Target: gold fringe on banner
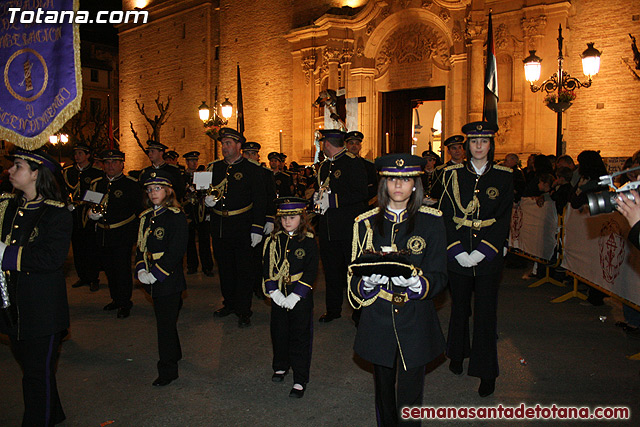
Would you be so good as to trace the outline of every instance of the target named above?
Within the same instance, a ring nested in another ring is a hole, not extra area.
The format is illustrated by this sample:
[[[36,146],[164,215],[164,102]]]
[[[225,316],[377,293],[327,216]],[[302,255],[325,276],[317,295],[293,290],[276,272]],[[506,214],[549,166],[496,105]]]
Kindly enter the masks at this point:
[[[74,66],[75,71],[76,87],[77,97],[60,111],[60,112],[42,132],[33,137],[26,137],[4,127],[0,127],[0,139],[3,139],[25,149],[32,150],[42,147],[45,143],[49,142],[49,137],[59,131],[69,119],[70,119],[80,110],[83,91],[82,84],[82,76],[80,50],[80,43],[79,24],[73,23],[73,30]],[[73,7],[75,13],[79,10],[79,0],[73,0]]]

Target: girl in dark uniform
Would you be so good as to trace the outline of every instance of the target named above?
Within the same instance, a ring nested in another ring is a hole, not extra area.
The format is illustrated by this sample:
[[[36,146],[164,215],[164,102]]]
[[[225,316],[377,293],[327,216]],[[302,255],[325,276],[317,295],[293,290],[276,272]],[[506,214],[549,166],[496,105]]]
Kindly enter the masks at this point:
[[[396,426],[402,414],[401,409],[408,406],[421,406],[422,401],[425,365],[444,352],[444,339],[434,305],[431,299],[446,286],[446,239],[444,226],[440,211],[422,205],[423,190],[420,178],[425,162],[421,157],[406,154],[392,154],[377,159],[375,164],[381,178],[378,187],[378,207],[359,216],[355,220],[351,272],[364,254],[385,254],[403,257],[412,274],[389,276],[372,272],[368,275],[353,275],[350,280],[349,297],[354,309],[363,308],[353,348],[357,354],[374,365],[375,399],[378,426]],[[380,260],[376,260],[375,265],[385,264]]]
[[[449,368],[456,375],[463,374],[463,359],[469,357],[468,375],[482,378],[478,392],[482,398],[494,393],[495,380],[498,375],[497,342],[497,294],[503,266],[503,248],[509,232],[514,193],[511,168],[493,164],[493,156],[495,149],[494,134],[497,130],[486,122],[472,122],[461,128],[467,136],[466,148],[468,161],[445,168],[443,178],[444,192],[440,200],[446,228],[449,278],[452,300],[451,315],[448,334],[447,355],[451,360]],[[470,343],[469,324],[472,294],[474,294],[473,323],[473,344]]]
[[[66,209],[56,175],[60,165],[41,150],[31,151],[19,150],[9,157],[15,162],[8,172],[16,193],[0,195],[0,254],[3,279],[0,287],[2,296],[0,322],[0,332],[8,334],[14,354],[23,371],[22,385],[25,409],[22,426],[52,426],[61,422],[65,419],[58,393],[55,373],[59,347],[69,325],[69,312],[63,266],[69,248],[73,222],[71,213]]]
[[[140,221],[136,254],[136,268],[138,280],[145,285],[145,289],[153,298],[157,327],[159,358],[157,365],[158,377],[152,384],[156,386],[166,386],[178,377],[178,361],[183,357],[177,330],[177,321],[182,302],[181,294],[186,287],[182,261],[187,248],[188,228],[186,217],[179,206],[174,193],[171,174],[158,169],[145,183],[148,209],[140,215]]]
[[[264,293],[272,299],[271,322],[270,326],[273,349],[273,360],[272,367],[274,371],[271,381],[282,382],[289,368],[293,369],[294,383],[289,396],[295,398],[303,397],[309,378],[312,338],[312,313],[313,309],[312,288],[316,278],[319,258],[317,246],[306,215],[307,200],[295,197],[276,199],[278,220],[276,221],[274,230],[267,239],[264,246],[263,261]]]

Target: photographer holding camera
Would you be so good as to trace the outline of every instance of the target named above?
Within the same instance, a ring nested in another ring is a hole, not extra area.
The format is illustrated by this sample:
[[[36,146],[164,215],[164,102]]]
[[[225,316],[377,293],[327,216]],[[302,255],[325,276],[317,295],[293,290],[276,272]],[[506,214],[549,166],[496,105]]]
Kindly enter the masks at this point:
[[[640,199],[637,191],[631,189],[630,193],[633,199],[631,199],[624,194],[620,194],[617,199],[617,209],[627,220],[632,227],[628,235],[628,239],[636,248],[640,249]],[[623,312],[625,320],[627,324],[624,328],[625,331],[630,338],[640,339],[640,312],[632,308],[627,305],[623,304]]]

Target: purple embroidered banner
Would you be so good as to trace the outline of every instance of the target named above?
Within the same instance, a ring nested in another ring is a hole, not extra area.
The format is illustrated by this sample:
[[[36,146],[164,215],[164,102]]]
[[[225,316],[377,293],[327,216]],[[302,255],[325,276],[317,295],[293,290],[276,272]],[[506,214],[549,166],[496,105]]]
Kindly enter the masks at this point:
[[[78,24],[72,24],[74,12],[78,10],[78,0],[7,0],[0,3],[0,64],[3,74],[3,81],[0,85],[0,138],[27,149],[36,149],[49,141],[49,136],[55,133],[79,110],[82,94],[79,33]]]

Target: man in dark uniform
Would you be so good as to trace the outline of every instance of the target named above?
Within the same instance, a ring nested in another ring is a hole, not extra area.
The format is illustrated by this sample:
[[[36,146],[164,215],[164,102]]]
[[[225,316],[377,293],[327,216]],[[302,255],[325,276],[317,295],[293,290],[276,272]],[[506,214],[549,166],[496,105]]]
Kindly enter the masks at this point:
[[[449,369],[457,375],[463,374],[463,359],[469,357],[468,375],[482,378],[478,393],[483,398],[493,393],[498,372],[497,343],[497,309],[498,291],[503,265],[503,247],[509,233],[514,193],[511,168],[493,164],[495,126],[485,122],[472,122],[461,128],[467,136],[466,150],[468,160],[463,163],[449,166],[444,169],[445,190],[440,200],[447,236],[448,270],[452,301],[451,315],[448,332],[447,355],[451,360]],[[470,343],[469,318],[473,312],[473,341]],[[474,307],[471,312],[472,294]]]
[[[421,177],[422,182],[425,196],[429,199],[431,192],[432,188],[436,181],[438,174],[441,173],[436,170],[437,167],[441,165],[440,157],[432,150],[426,150],[422,153],[421,157],[425,159],[426,163],[424,167],[424,173]]]
[[[367,205],[371,206],[376,203],[377,186],[377,175],[374,163],[360,156],[360,152],[362,148],[362,142],[364,135],[358,131],[350,131],[345,136],[345,145],[347,150],[362,162],[365,168],[367,176],[368,196],[369,200]]]
[[[246,142],[242,144],[242,153],[243,157],[260,167],[263,174],[264,189],[266,196],[266,213],[265,224],[263,234],[266,236],[273,232],[276,209],[275,203],[276,195],[276,191],[274,175],[271,169],[264,167],[260,164],[260,156],[259,152],[261,145],[256,142]],[[252,248],[252,257],[255,268],[253,271],[253,291],[258,299],[265,299],[262,287],[262,268],[263,248],[264,240]]]
[[[91,190],[104,194],[101,204],[104,208],[102,213],[96,208],[89,210],[89,218],[97,223],[97,241],[100,255],[108,281],[112,301],[103,308],[108,311],[118,309],[117,318],[125,318],[129,316],[132,305],[131,297],[133,284],[132,279],[132,249],[137,237],[137,216],[142,210],[142,190],[135,179],[123,174],[125,154],[117,150],[107,150],[103,154],[105,176],[94,180],[91,185]]]
[[[274,175],[276,191],[276,197],[284,197],[293,196],[294,191],[293,180],[291,176],[286,172],[284,170],[284,160],[281,153],[271,152],[268,156],[269,163]]]
[[[241,145],[246,141],[242,134],[230,128],[221,128],[217,139],[221,142],[223,159],[209,163],[207,170],[212,172],[212,188],[218,194],[205,196],[205,204],[213,209],[212,224],[213,252],[218,266],[223,297],[223,307],[214,312],[214,317],[224,317],[234,313],[239,317],[239,327],[246,327],[250,325],[252,290],[253,265],[250,254],[251,248],[256,246],[262,241],[266,214],[266,196],[264,188],[263,173],[260,168],[241,155]]]
[[[163,144],[152,140],[148,140],[147,143],[148,146],[146,150],[147,155],[152,164],[141,171],[139,175],[139,181],[141,188],[144,184],[144,182],[150,178],[153,171],[159,169],[163,169],[172,174],[174,178],[173,181],[175,184],[174,188],[176,193],[177,200],[182,200],[185,192],[185,187],[181,172],[177,166],[166,163],[163,157],[165,151],[168,147]]]
[[[345,133],[339,130],[320,130],[324,153],[326,157],[320,166],[317,175],[317,191],[314,195],[315,209],[319,216],[319,241],[320,253],[325,274],[326,288],[326,311],[318,321],[326,323],[341,317],[343,294],[347,285],[347,267],[351,260],[353,226],[355,217],[366,210],[368,195],[366,170],[362,162],[346,150],[344,143]]]
[[[104,172],[94,167],[90,159],[91,153],[90,147],[84,144],[78,143],[73,148],[74,164],[65,167],[62,172],[70,199],[69,209],[73,209],[73,222],[72,245],[74,265],[79,278],[78,282],[71,286],[75,288],[86,285],[90,286],[90,290],[94,292],[99,290],[99,263],[96,262],[98,249],[96,245],[95,224],[87,219],[87,206],[77,203],[82,200],[92,181],[102,176]]]
[[[202,270],[206,276],[213,277],[213,261],[211,252],[210,219],[210,213],[206,211],[204,203],[204,197],[196,191],[193,185],[193,174],[197,171],[200,153],[197,151],[192,151],[182,155],[186,162],[186,168],[183,173],[183,177],[186,187],[183,205],[188,220],[189,226],[187,253],[187,274],[193,274],[197,272],[198,266],[198,255],[202,266]],[[198,248],[196,250],[196,236],[197,234]]]
[[[444,164],[436,167],[436,181],[431,189],[430,197],[437,200],[440,198],[443,191],[444,190],[442,180],[444,169],[449,166],[457,164],[461,164],[464,160],[465,156],[464,139],[465,139],[463,135],[453,135],[445,140],[444,142],[451,159]]]

